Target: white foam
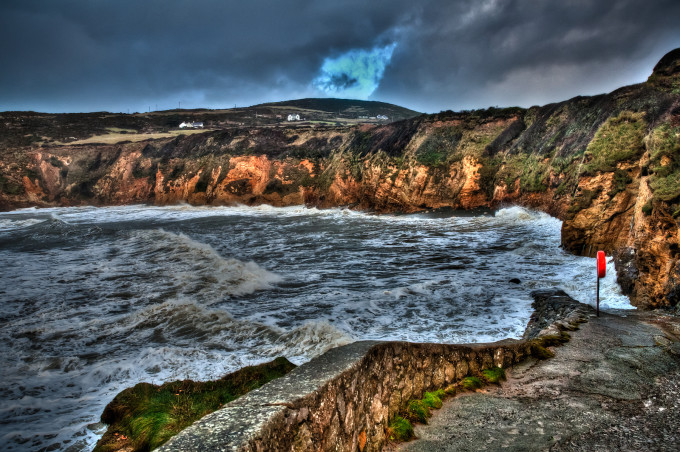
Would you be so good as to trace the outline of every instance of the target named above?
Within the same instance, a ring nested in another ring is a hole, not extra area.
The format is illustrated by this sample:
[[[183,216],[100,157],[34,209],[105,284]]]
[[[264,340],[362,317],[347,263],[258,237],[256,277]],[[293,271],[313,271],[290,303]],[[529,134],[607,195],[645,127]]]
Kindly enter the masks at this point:
[[[24,219],[20,219],[2,218],[0,221],[0,231],[9,231],[21,229],[35,225],[46,221],[45,219],[34,218]]]
[[[215,283],[206,285],[206,289],[216,294],[238,296],[252,293],[258,290],[270,289],[272,285],[284,281],[281,276],[266,270],[252,261],[244,262],[234,258],[224,258],[211,246],[193,239],[183,234],[178,234],[159,229],[133,232],[132,239],[136,242],[135,247],[143,249],[145,254],[158,265],[166,269],[164,276],[174,278],[174,283],[184,290],[197,290],[202,286],[198,281],[206,278]]]
[[[295,362],[299,363],[305,361],[311,356],[317,356],[327,351],[332,348],[350,343],[355,340],[347,334],[341,331],[326,321],[309,321],[289,332],[283,332],[277,340],[270,346],[266,350],[267,355],[272,357],[277,356],[287,356]]]

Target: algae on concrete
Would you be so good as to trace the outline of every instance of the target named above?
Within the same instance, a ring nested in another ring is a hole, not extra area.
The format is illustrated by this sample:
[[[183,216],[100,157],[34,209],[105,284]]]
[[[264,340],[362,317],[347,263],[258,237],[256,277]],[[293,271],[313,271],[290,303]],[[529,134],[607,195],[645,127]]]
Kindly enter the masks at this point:
[[[273,361],[255,366],[249,366],[214,381],[198,382],[187,380],[169,382],[159,386],[147,383],[140,383],[119,393],[106,407],[101,417],[102,422],[109,424],[108,430],[95,446],[94,452],[107,452],[116,450],[143,451],[155,449],[183,429],[202,417],[218,409],[242,395],[288,373],[296,366],[282,356]]]

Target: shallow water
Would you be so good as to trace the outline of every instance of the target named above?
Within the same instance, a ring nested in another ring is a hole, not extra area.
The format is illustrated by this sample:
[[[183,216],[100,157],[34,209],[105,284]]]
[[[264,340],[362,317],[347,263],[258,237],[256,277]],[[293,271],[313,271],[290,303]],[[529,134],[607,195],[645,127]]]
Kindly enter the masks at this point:
[[[299,364],[335,346],[364,338],[456,343],[493,341],[522,334],[530,313],[532,289],[561,287],[579,301],[594,304],[595,259],[572,256],[559,249],[561,222],[544,214],[515,207],[475,214],[452,212],[409,215],[375,215],[339,209],[273,208],[268,206],[227,208],[124,206],[126,207],[30,209],[0,213],[0,348],[5,363],[0,371],[0,439],[7,450],[37,450],[57,443],[60,450],[90,450],[98,438],[96,424],[104,407],[118,391],[142,381],[158,383],[175,379],[213,379],[241,367],[283,355]],[[631,308],[610,271],[601,288],[601,308]],[[508,282],[517,277],[521,284]]]

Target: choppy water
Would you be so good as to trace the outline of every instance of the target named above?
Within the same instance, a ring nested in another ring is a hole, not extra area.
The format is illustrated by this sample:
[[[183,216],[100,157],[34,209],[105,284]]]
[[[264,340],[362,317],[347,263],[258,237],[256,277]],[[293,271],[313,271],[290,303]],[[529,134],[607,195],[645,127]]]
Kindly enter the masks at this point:
[[[213,379],[241,367],[283,355],[299,364],[335,346],[363,338],[455,343],[492,341],[521,335],[530,314],[531,290],[559,286],[580,301],[594,302],[594,259],[571,256],[559,248],[561,222],[544,214],[514,207],[479,215],[448,213],[379,216],[339,209],[273,208],[225,208],[128,206],[105,208],[28,209],[0,214],[0,351],[3,362],[0,373],[0,439],[4,450],[35,450],[58,444],[58,449],[89,450],[98,438],[93,425],[116,392],[142,381],[158,383],[175,379]],[[621,295],[610,270],[602,289],[602,307],[630,308],[627,298]]]

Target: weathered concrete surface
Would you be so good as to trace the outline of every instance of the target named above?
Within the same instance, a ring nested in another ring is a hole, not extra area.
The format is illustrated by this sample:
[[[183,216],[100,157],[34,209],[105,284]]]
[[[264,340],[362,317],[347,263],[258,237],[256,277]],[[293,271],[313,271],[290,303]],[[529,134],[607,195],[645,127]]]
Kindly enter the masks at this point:
[[[401,445],[399,451],[495,451],[594,450],[677,451],[680,446],[680,345],[677,341],[680,325],[677,318],[659,314],[624,311],[595,317],[593,313],[588,322],[572,333],[570,342],[554,349],[555,357],[546,361],[529,360],[508,371],[508,381],[500,386],[450,399],[431,419],[429,425],[416,427],[417,440]]]

